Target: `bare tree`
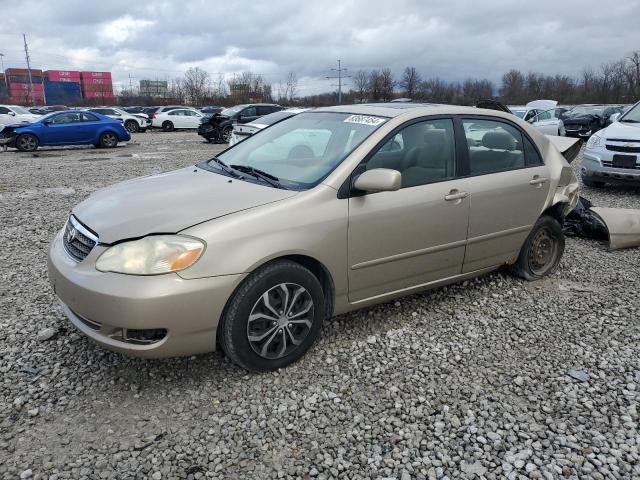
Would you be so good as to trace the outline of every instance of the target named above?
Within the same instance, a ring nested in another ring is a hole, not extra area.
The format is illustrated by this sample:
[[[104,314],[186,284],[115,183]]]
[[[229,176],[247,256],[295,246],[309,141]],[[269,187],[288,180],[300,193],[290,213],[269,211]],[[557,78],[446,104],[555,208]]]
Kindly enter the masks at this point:
[[[288,74],[286,87],[289,101],[292,101],[297,94],[297,90],[298,82],[297,76],[293,71]]]
[[[354,74],[353,80],[356,91],[358,98],[359,103],[363,103],[365,100],[367,92],[369,85],[369,73],[365,70],[359,70]]]
[[[377,70],[373,70],[369,72],[367,89],[370,102],[371,101],[377,101],[381,99],[382,95],[381,91],[382,89],[382,82],[381,73]]]
[[[393,97],[394,90],[396,83],[393,74],[389,68],[384,68],[381,72],[380,76],[381,80],[381,96],[383,101],[390,101]]]
[[[401,79],[399,85],[402,89],[405,96],[412,99],[414,98],[422,81],[421,76],[415,67],[406,67],[404,71]]]
[[[185,72],[184,81],[184,90],[186,95],[192,103],[196,106],[200,104],[201,100],[207,96],[210,82],[210,78],[209,73],[199,67],[191,67]]]

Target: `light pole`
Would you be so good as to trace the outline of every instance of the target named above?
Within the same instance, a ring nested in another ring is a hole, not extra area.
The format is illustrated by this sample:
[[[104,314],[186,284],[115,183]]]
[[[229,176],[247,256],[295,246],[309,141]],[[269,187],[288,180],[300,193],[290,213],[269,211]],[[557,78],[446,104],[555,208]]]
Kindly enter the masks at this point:
[[[4,68],[3,61],[4,54],[2,53],[0,53],[0,65],[1,71],[4,75]],[[5,77],[5,85],[7,88],[8,90],[8,81],[6,77],[6,75],[3,76]]]

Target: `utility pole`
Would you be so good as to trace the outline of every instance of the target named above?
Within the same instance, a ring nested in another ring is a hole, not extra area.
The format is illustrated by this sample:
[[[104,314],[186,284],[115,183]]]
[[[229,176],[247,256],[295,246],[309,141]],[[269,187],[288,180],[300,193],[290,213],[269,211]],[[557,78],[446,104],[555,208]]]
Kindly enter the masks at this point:
[[[5,55],[2,53],[0,53],[0,63],[1,73],[5,74],[4,73],[4,69],[3,58]],[[8,81],[6,75],[4,76],[5,80],[5,85],[7,88],[7,95],[8,93]]]
[[[343,87],[342,78],[350,78],[350,76],[344,75],[343,76],[343,72],[345,72],[349,69],[341,67],[341,61],[339,58],[337,61],[338,65],[338,69],[330,69],[333,71],[337,72],[337,76],[327,76],[326,79],[338,79],[338,104],[341,104],[342,98],[342,85]]]
[[[28,72],[30,88],[29,92],[30,92],[30,103],[35,103],[35,96],[33,87],[33,83],[30,65],[30,60],[26,38],[26,35],[23,33],[25,56]]]
[[[131,96],[133,95],[133,91],[132,82],[133,79],[130,73],[128,74],[129,78],[129,85],[130,89],[129,91]]]

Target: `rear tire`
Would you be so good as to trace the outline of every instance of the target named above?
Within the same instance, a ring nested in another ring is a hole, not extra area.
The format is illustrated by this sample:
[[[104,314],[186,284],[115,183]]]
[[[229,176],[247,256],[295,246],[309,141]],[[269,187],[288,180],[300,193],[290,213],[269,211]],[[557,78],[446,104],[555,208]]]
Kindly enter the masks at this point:
[[[99,143],[99,147],[104,148],[115,148],[118,143],[118,138],[115,133],[109,132],[105,132],[100,136]]]
[[[218,337],[223,350],[230,360],[245,369],[252,371],[269,371],[284,367],[299,359],[311,347],[318,336],[325,313],[325,304],[322,286],[316,277],[308,269],[297,263],[287,260],[279,260],[266,265],[252,273],[241,285],[232,296],[227,305],[218,329]]]
[[[166,132],[170,132],[174,130],[174,124],[170,121],[164,121],[162,125],[162,130]]]
[[[17,137],[16,142],[16,147],[19,151],[26,152],[30,152],[34,151],[38,148],[39,144],[38,138],[31,134],[22,134]]]
[[[140,131],[140,127],[138,123],[133,120],[129,120],[125,122],[125,127],[129,133],[136,133]]]
[[[511,267],[511,271],[516,275],[526,280],[532,281],[540,279],[553,273],[557,268],[562,257],[565,247],[565,238],[560,223],[553,217],[546,215],[542,215],[535,224],[528,236],[522,248],[515,264]]]
[[[582,181],[585,186],[593,188],[602,188],[605,186],[605,182],[592,180],[588,179],[589,178],[582,177]]]

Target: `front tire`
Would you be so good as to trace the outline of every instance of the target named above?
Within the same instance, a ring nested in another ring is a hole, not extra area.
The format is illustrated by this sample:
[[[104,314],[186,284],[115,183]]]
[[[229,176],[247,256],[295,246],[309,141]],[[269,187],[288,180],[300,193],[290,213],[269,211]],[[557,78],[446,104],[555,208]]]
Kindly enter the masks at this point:
[[[30,152],[34,151],[38,148],[39,144],[38,138],[31,134],[22,134],[17,137],[16,142],[16,147],[19,151],[26,152]]]
[[[562,257],[565,247],[565,238],[560,223],[553,217],[546,215],[542,215],[538,220],[529,234],[521,250],[518,258],[516,262],[511,268],[512,272],[523,279],[531,281],[540,279],[553,273],[557,268]]]
[[[118,138],[115,133],[109,132],[105,132],[100,136],[98,145],[102,148],[115,148],[118,143]]]
[[[126,130],[130,133],[136,133],[140,131],[140,127],[139,125],[136,121],[132,120],[127,120],[129,121],[125,122],[125,126]]]
[[[166,132],[170,132],[174,130],[174,124],[170,121],[164,121],[162,125],[162,130]]]
[[[226,127],[223,131],[222,135],[222,139],[224,143],[229,143],[232,133],[232,127]]]
[[[221,321],[218,332],[222,348],[231,361],[249,371],[269,371],[284,367],[298,360],[313,344],[319,334],[325,314],[325,303],[322,287],[319,281],[308,269],[297,263],[287,260],[281,260],[267,264],[250,275],[229,300]]]

